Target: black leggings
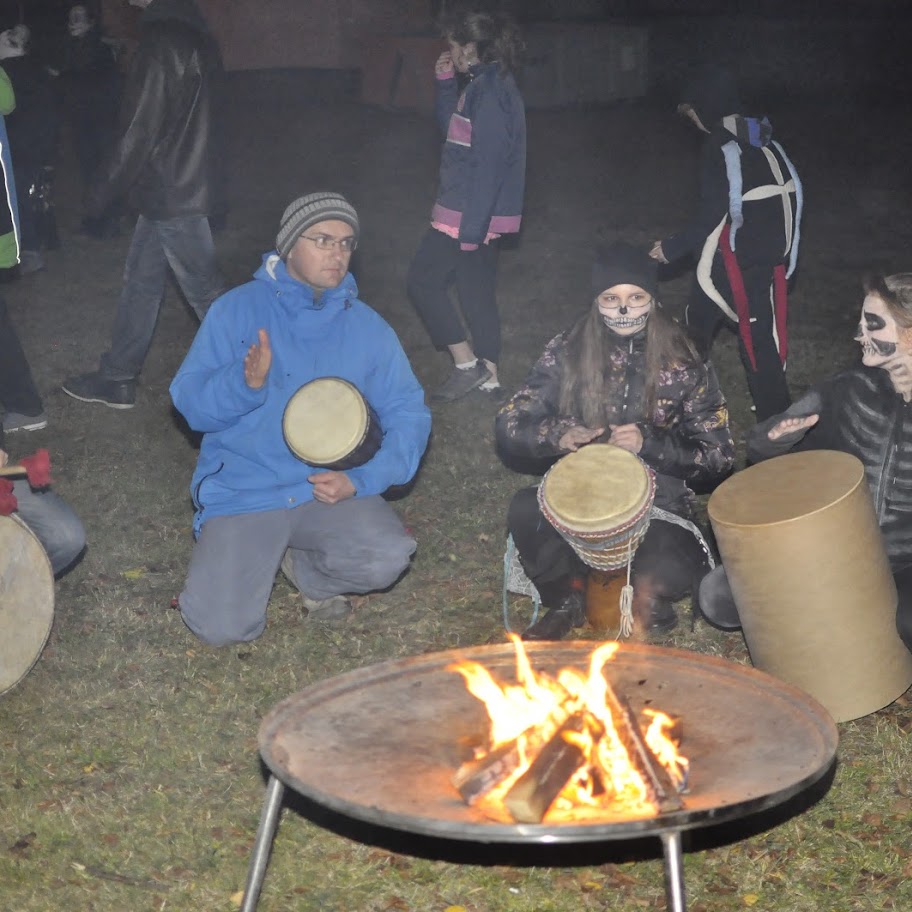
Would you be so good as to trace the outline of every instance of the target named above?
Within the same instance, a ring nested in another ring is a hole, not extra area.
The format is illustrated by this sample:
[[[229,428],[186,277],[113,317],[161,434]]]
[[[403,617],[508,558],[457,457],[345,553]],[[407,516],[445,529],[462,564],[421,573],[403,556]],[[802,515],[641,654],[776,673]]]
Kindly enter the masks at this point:
[[[496,242],[481,245],[474,251],[461,251],[459,241],[431,228],[423,239],[409,268],[407,287],[412,303],[424,322],[435,348],[442,348],[470,340],[475,356],[497,364],[501,353],[501,329],[496,300],[496,277],[497,255]],[[468,332],[449,293],[450,283],[455,284],[459,304]]]
[[[589,569],[561,535],[542,514],[537,501],[537,486],[519,490],[511,501],[507,520],[523,569],[538,590],[544,607],[556,607],[567,593],[570,578],[585,576]],[[634,556],[630,580],[634,587],[648,587],[650,594],[676,601],[694,590],[709,569],[708,557],[696,537],[688,530],[674,523],[653,519]]]

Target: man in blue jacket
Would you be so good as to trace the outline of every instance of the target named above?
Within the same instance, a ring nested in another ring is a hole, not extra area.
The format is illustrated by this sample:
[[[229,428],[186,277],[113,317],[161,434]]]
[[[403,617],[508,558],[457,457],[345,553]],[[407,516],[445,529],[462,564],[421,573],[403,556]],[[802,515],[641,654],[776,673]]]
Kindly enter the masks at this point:
[[[322,192],[300,197],[284,211],[275,250],[266,254],[254,280],[223,295],[213,304],[171,386],[172,399],[192,428],[204,434],[191,490],[197,508],[194,529],[197,539],[179,604],[185,623],[199,639],[216,646],[256,639],[265,629],[267,604],[279,565],[302,592],[309,616],[324,619],[344,617],[352,608],[346,595],[390,587],[406,569],[417,545],[381,494],[391,486],[407,483],[416,471],[430,433],[430,418],[423,392],[393,329],[361,300],[348,266],[360,232],[357,211],[338,193]],[[383,436],[378,452],[364,464],[341,472],[313,467],[292,453],[283,435],[283,413],[290,399],[303,384],[327,375],[342,378],[357,387],[377,415]]]

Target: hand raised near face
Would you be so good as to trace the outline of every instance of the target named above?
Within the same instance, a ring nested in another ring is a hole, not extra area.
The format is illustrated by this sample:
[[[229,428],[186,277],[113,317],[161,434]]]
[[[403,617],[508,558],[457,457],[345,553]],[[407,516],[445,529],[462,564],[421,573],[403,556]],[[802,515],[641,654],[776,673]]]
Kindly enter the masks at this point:
[[[260,389],[264,384],[270,368],[272,359],[272,352],[268,334],[262,327],[258,332],[258,342],[250,346],[244,359],[244,373],[245,381],[251,389]]]
[[[634,454],[638,454],[642,447],[643,443],[643,438],[642,433],[635,423],[620,425],[609,425],[611,433],[608,442],[625,450]]]
[[[439,77],[444,77],[455,73],[455,69],[452,54],[448,49],[440,54],[435,64],[435,75]]]
[[[667,264],[668,262],[663,250],[661,241],[656,241],[649,252],[649,256],[660,263]]]
[[[819,419],[819,415],[813,414],[805,417],[790,418],[784,419],[773,426],[768,432],[767,436],[770,441],[776,440],[786,435],[809,429],[817,423]]]
[[[598,428],[594,429],[579,425],[571,428],[564,433],[560,439],[558,445],[561,450],[573,452],[577,450],[582,446],[591,442],[604,434],[604,428]]]
[[[355,495],[356,491],[351,481],[344,472],[336,471],[326,471],[310,475],[307,480],[314,486],[313,495],[316,500],[329,504],[334,504],[351,497]]]

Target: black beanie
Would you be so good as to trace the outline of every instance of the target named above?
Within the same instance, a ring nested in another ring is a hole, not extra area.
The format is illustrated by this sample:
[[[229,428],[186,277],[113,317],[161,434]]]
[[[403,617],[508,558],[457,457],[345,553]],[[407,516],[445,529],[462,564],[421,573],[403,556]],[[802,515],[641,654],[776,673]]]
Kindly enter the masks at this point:
[[[658,271],[657,262],[650,257],[645,249],[636,247],[625,242],[616,242],[597,252],[592,271],[592,289],[593,297],[597,297],[607,289],[620,284],[628,284],[637,286],[648,292],[654,299],[658,295]]]
[[[706,129],[711,131],[725,116],[742,113],[736,81],[732,73],[725,68],[715,64],[708,64],[701,67],[686,84],[680,102],[690,106],[696,112]]]

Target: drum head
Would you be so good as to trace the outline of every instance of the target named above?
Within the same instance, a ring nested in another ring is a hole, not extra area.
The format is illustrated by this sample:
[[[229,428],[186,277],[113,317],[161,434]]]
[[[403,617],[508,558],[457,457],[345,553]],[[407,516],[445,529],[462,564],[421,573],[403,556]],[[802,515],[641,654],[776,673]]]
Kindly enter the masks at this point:
[[[642,461],[632,453],[610,444],[590,444],[564,457],[552,467],[544,478],[542,496],[548,507],[559,521],[568,527],[580,531],[605,531],[624,526],[640,512],[649,496],[649,475]]]
[[[22,679],[36,662],[47,640],[52,626],[54,605],[54,581],[51,566],[42,545],[28,527],[15,516],[0,516],[0,694],[10,689]]]
[[[304,385],[290,399],[283,417],[283,432],[287,445],[296,456],[310,465],[319,466],[331,465],[345,458],[356,448],[365,435],[368,419],[367,405],[357,388],[341,378],[328,377],[318,379]]]

